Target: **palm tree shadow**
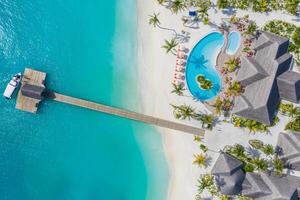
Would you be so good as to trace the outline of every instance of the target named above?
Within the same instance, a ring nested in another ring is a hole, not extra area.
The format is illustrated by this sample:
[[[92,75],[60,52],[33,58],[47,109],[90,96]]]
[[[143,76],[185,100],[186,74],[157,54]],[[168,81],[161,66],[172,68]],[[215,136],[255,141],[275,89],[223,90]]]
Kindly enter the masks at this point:
[[[292,21],[299,22],[300,22],[300,18],[296,18],[292,19]]]
[[[236,14],[237,12],[237,10],[233,8],[230,8],[222,10],[222,13],[229,16],[232,15]]]
[[[205,166],[206,168],[210,166],[211,166],[213,160],[211,156],[210,156],[206,158]]]
[[[246,150],[250,156],[255,157],[260,157],[261,153],[261,152],[256,149],[255,149],[251,147],[247,147]]]
[[[208,61],[204,56],[204,55],[199,56],[201,57],[197,57],[193,56],[190,60],[190,62],[194,64],[199,67],[200,65],[200,67],[205,66],[205,65]]]

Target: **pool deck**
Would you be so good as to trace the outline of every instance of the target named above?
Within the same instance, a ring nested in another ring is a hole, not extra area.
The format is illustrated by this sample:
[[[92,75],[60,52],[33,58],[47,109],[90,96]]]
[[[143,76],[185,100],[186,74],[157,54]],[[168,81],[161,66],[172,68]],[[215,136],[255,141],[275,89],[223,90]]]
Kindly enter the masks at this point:
[[[27,84],[44,87],[45,88],[44,82],[45,82],[46,77],[46,73],[26,68],[24,72],[21,84],[21,89],[19,90],[16,102],[16,109],[32,113],[36,113],[38,110],[38,106],[41,100],[36,99],[24,96],[22,93],[22,87],[26,84]]]

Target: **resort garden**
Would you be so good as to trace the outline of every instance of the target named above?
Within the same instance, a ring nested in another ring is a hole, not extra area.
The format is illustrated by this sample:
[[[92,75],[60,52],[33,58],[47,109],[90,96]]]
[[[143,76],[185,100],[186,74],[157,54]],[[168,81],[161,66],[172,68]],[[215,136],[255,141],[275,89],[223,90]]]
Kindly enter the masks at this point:
[[[255,54],[254,48],[254,43],[258,36],[260,30],[255,21],[250,20],[248,14],[241,18],[231,14],[231,17],[224,20],[223,24],[217,25],[219,31],[227,37],[231,30],[237,32],[242,35],[241,46],[234,55],[227,55],[223,51],[218,58],[216,69],[221,77],[222,81],[222,87],[219,94],[213,100],[207,101],[200,101],[214,114],[209,114],[198,111],[190,105],[171,105],[173,109],[173,114],[176,119],[183,120],[194,120],[199,121],[204,129],[211,130],[219,123],[224,122],[229,122],[235,127],[248,130],[251,133],[270,133],[270,129],[278,124],[280,120],[278,116],[274,117],[273,124],[267,125],[254,120],[244,118],[231,114],[234,104],[236,98],[245,92],[245,88],[237,79],[237,74],[241,66],[241,57],[253,57]],[[227,146],[219,152],[210,149],[203,144],[200,137],[195,136],[194,140],[199,143],[199,147],[200,153],[194,155],[194,159],[193,163],[201,168],[206,168],[210,165],[211,159],[208,154],[209,151],[216,153],[224,152],[234,157],[242,162],[244,172],[270,172],[277,176],[281,176],[286,167],[284,162],[279,158],[280,152],[278,148],[255,139],[248,141],[249,149],[239,144]],[[175,14],[182,11],[188,10],[192,4],[197,10],[197,15],[194,19],[202,22],[207,25],[212,25],[209,21],[208,10],[212,8],[225,9],[231,10],[236,9],[251,9],[255,12],[267,12],[280,10],[295,15],[299,15],[299,8],[300,0],[284,0],[280,1],[274,0],[218,0],[215,6],[211,1],[201,0],[157,0],[159,4],[164,6]],[[297,64],[300,65],[300,28],[292,24],[278,20],[267,22],[261,29],[290,39],[289,51],[294,57]],[[252,199],[241,196],[227,196],[222,194],[218,188],[213,175],[208,173],[201,175],[198,181],[198,193],[194,199],[201,200],[201,195],[204,191],[208,191],[212,196],[222,200],[231,199],[241,199],[245,200]],[[300,108],[291,103],[287,103],[281,102],[278,109],[280,114],[291,118],[284,128],[288,132],[300,132]],[[175,32],[175,37],[170,40],[165,40],[165,44],[161,47],[168,53],[172,53],[178,56],[179,50],[175,48],[181,45],[177,38],[178,34],[173,29],[160,27],[159,14],[154,14],[150,16],[149,23],[154,26]],[[203,74],[199,74],[196,78],[199,88],[205,91],[209,91],[214,87],[214,83]],[[180,80],[180,84],[172,83],[172,89],[171,93],[187,97],[196,98],[185,94],[188,89]],[[182,18],[184,26],[188,23],[188,19]],[[222,115],[225,117],[223,121],[220,120]]]
[[[291,42],[289,47],[289,51],[294,57],[297,64],[300,65],[300,28],[293,24],[279,20],[275,20],[267,23],[263,28],[264,31],[268,31],[273,33],[290,39]]]
[[[276,11],[280,10],[285,11],[293,15],[298,15],[299,11],[298,7],[300,2],[299,0],[252,0],[218,0],[217,3],[217,7],[220,9],[240,9],[244,10],[248,9],[252,9],[253,12],[267,12]]]

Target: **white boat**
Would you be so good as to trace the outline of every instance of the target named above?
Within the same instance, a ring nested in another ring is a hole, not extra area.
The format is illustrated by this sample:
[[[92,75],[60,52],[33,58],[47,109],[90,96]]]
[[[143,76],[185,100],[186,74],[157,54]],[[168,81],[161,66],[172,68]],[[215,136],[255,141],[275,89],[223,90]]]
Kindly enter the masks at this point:
[[[3,96],[8,99],[11,99],[11,97],[13,94],[15,90],[19,85],[21,81],[22,77],[22,74],[21,73],[17,73],[19,74],[14,75],[12,79],[8,84],[4,92]]]

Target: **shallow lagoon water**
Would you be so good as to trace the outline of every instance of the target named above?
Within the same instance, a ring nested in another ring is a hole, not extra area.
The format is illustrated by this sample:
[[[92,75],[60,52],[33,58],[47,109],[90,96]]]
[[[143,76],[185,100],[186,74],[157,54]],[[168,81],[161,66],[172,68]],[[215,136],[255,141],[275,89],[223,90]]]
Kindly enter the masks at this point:
[[[84,199],[91,200],[103,199],[108,200],[126,199],[130,200],[151,199],[165,199],[167,188],[168,172],[161,145],[159,136],[153,128],[139,123],[116,117],[50,101],[43,102],[38,115],[24,113],[14,109],[15,101],[10,101],[0,98],[0,195],[2,200],[57,200],[64,199],[80,200]],[[110,105],[133,109],[132,105],[138,102],[135,92],[136,79],[134,74],[136,49],[135,38],[136,21],[134,0],[118,1],[94,1],[66,0],[14,1],[0,0],[0,91],[3,91],[7,83],[13,74],[24,70],[25,65],[48,73],[46,85],[50,88],[58,92]]]

